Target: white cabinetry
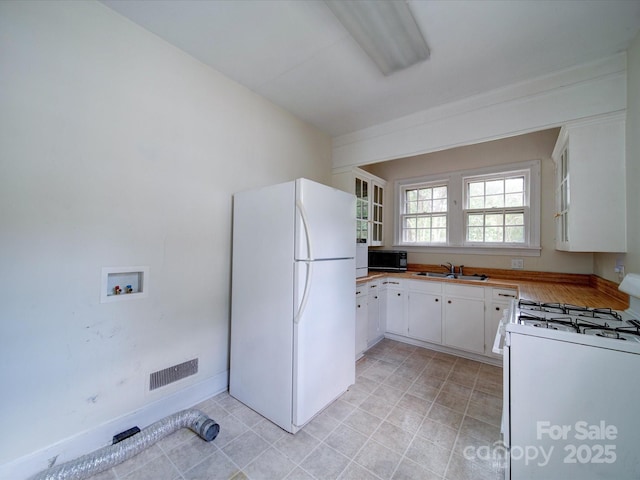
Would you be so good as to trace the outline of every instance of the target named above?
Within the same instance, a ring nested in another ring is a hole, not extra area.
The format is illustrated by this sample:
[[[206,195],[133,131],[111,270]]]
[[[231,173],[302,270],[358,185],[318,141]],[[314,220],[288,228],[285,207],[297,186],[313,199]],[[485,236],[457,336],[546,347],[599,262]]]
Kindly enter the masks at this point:
[[[439,344],[442,343],[442,284],[439,282],[428,282],[416,280],[407,281],[408,290],[407,335],[412,338]]]
[[[334,186],[355,195],[357,200],[356,215],[356,242],[365,243],[370,246],[383,246],[383,224],[384,192],[386,181],[358,168],[354,168],[347,171],[334,174],[332,182]]]
[[[380,282],[378,281],[370,281],[367,285],[367,307],[368,329],[367,342],[369,347],[378,342],[383,336],[385,331],[384,318],[381,314],[380,303],[380,298],[382,294]]]
[[[592,252],[626,252],[626,198],[625,175],[625,114],[617,114],[565,125],[561,130],[552,156],[556,165],[556,249],[567,251]]]
[[[407,336],[406,300],[406,294],[402,279],[387,278],[382,282],[386,287],[386,293],[383,298],[384,308],[381,303],[381,309],[385,312],[386,326],[386,331]]]
[[[446,283],[443,287],[444,299],[443,328],[443,341],[445,345],[480,354],[484,354],[485,333],[485,317],[484,313],[485,307],[485,296],[483,287],[479,287]]]
[[[356,359],[361,357],[368,346],[368,284],[365,282],[356,285],[356,343],[355,347],[356,355]]]
[[[485,295],[486,312],[485,321],[485,347],[484,351],[485,355],[496,358],[502,359],[502,355],[495,354],[492,350],[498,326],[505,313],[505,310],[509,308],[511,300],[518,297],[517,290],[505,288],[485,288]]]
[[[376,343],[387,333],[392,338],[418,345],[441,345],[451,348],[453,354],[457,350],[502,360],[501,356],[493,354],[492,349],[498,324],[512,300],[518,296],[517,288],[482,286],[432,280],[417,280],[388,276],[380,279],[358,284],[356,290],[356,357],[360,357],[365,350]]]

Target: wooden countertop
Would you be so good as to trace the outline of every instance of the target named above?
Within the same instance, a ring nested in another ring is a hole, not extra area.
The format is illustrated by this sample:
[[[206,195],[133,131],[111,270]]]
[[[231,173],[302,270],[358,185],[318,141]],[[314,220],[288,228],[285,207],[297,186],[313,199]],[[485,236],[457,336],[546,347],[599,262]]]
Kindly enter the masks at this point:
[[[424,281],[437,281],[495,287],[518,288],[520,298],[542,302],[566,303],[597,308],[611,308],[617,310],[626,310],[629,306],[629,299],[627,295],[617,290],[617,284],[593,275],[567,274],[540,272],[487,269],[475,271],[470,268],[465,268],[465,274],[484,273],[489,277],[487,281],[480,282],[441,278],[432,278],[414,275],[421,271],[442,271],[441,267],[426,265],[410,265],[408,272],[396,273],[378,272],[370,271],[368,276],[357,279],[358,283],[378,278],[388,277],[403,278]]]

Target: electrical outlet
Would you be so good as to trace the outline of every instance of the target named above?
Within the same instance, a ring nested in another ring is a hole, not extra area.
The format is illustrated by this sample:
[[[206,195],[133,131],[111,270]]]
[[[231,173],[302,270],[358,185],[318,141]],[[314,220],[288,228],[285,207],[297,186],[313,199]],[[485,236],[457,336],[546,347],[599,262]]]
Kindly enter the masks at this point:
[[[523,269],[524,267],[524,260],[521,258],[514,258],[512,259],[511,260],[511,269]]]
[[[624,262],[623,258],[619,257],[616,260],[616,264],[614,270],[615,273],[618,273],[618,277],[621,281],[624,278],[625,274],[625,269]]]

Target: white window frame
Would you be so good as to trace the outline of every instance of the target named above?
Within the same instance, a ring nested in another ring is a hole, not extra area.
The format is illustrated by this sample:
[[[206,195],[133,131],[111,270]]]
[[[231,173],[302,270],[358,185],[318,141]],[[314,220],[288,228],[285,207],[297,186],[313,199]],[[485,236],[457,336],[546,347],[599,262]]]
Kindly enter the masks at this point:
[[[397,180],[394,185],[396,202],[394,216],[394,247],[401,247],[409,251],[436,253],[454,253],[533,256],[540,256],[541,249],[540,245],[541,163],[539,159],[529,161],[481,168],[471,170],[457,171],[449,173]],[[498,176],[517,171],[528,171],[528,195],[529,199],[528,214],[525,214],[526,230],[526,240],[525,244],[501,243],[474,243],[466,242],[465,190],[465,180],[473,177]],[[409,188],[438,183],[448,185],[447,244],[420,244],[403,242],[401,220],[404,207],[404,191]]]
[[[530,169],[522,169],[513,171],[505,171],[496,173],[481,175],[466,176],[463,178],[462,203],[464,231],[464,245],[471,246],[495,246],[518,247],[527,247],[530,243],[530,182]],[[468,215],[474,213],[493,213],[491,212],[499,213],[522,212],[524,216],[524,242],[474,242],[467,239]],[[510,207],[474,209],[468,208],[469,203],[468,192],[470,183],[491,181],[516,176],[524,176],[524,205],[517,207]]]
[[[447,181],[435,181],[427,182],[421,182],[413,184],[409,183],[403,185],[401,189],[400,195],[402,199],[402,207],[399,213],[399,227],[400,231],[398,233],[400,239],[404,239],[404,228],[403,226],[405,217],[410,217],[416,214],[406,214],[404,202],[407,190],[413,190],[423,188],[430,188],[447,187],[447,211],[444,213],[447,219],[446,236],[446,240],[444,243],[440,242],[434,243],[419,243],[415,242],[405,243],[408,245],[422,246],[441,245],[449,245],[449,233],[450,227],[449,225],[450,217],[449,213],[450,205],[449,195],[450,189]],[[433,217],[434,215],[427,214],[427,216]]]

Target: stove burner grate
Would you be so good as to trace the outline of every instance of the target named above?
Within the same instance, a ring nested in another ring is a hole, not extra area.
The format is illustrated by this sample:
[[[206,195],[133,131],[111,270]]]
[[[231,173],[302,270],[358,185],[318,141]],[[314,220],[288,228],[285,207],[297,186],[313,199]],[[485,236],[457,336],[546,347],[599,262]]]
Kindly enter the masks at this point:
[[[521,310],[528,311],[538,311],[548,313],[557,313],[582,317],[598,319],[622,321],[622,317],[619,313],[610,308],[593,308],[569,304],[557,303],[543,303],[527,300],[520,300],[518,306]]]

